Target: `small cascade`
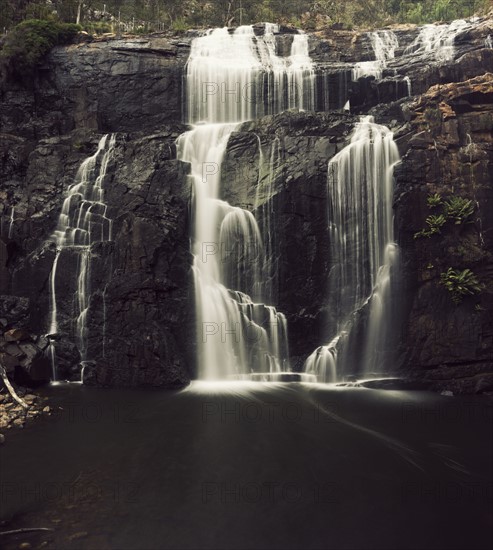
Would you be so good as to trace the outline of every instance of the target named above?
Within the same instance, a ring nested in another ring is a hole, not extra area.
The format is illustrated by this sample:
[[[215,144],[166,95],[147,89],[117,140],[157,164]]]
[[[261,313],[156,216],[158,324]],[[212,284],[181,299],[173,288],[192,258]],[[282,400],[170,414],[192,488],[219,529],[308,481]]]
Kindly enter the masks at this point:
[[[478,155],[481,155],[481,148],[474,142],[470,133],[466,133],[467,145],[463,149],[464,153],[468,156],[469,162],[469,176],[474,195],[474,199],[477,209],[476,223],[478,227],[478,234],[482,246],[484,246],[484,236],[480,202],[476,195],[475,172],[474,165],[478,158]]]
[[[346,357],[344,346],[349,340],[354,314],[364,306],[370,311],[365,334],[364,358],[359,360],[363,368],[372,364],[375,348],[383,345],[380,341],[385,335],[384,325],[390,321],[384,314],[388,307],[391,269],[396,255],[393,234],[392,196],[393,192],[393,168],[399,160],[399,153],[391,131],[385,127],[374,123],[372,117],[363,117],[354,130],[350,144],[331,159],[328,168],[328,211],[329,233],[332,265],[329,276],[329,311],[337,320],[336,334],[329,345],[324,346],[312,354],[305,364],[305,371],[315,374],[317,368],[321,379],[329,375],[332,379],[335,365],[339,377],[346,367],[337,355]]]
[[[15,212],[15,208],[16,207],[12,206],[10,219],[9,226],[8,234],[8,238],[11,239],[13,234],[14,223],[15,219],[14,220]]]
[[[96,153],[84,161],[77,172],[74,184],[69,187],[58,221],[57,227],[51,238],[56,244],[56,254],[49,280],[50,302],[50,320],[48,333],[51,337],[49,351],[52,362],[53,381],[57,380],[55,337],[59,330],[57,295],[56,288],[57,270],[64,251],[69,250],[77,254],[77,274],[74,310],[75,321],[75,330],[82,366],[87,360],[87,319],[90,297],[90,279],[91,245],[96,242],[112,240],[112,222],[107,215],[107,206],[104,201],[103,183],[106,175],[108,164],[115,147],[116,135],[104,135],[100,141]]]
[[[56,359],[56,349],[53,337],[58,333],[58,310],[56,296],[56,284],[55,282],[59,258],[60,258],[60,248],[57,247],[54,261],[50,275],[49,281],[50,320],[48,333],[49,339],[48,355],[51,362],[52,370],[52,381],[56,382],[58,378],[57,376]]]
[[[187,119],[192,122],[204,121],[222,123],[246,121],[294,108],[310,110],[315,108],[315,71],[308,53],[308,37],[303,34],[294,35],[290,57],[277,56],[275,35],[279,30],[277,25],[266,24],[264,35],[256,36],[253,26],[240,26],[231,34],[227,28],[211,29],[206,35],[193,40],[186,71],[187,92],[186,97]]]
[[[6,216],[5,212],[1,215],[0,224],[0,236],[4,237],[6,236],[8,240],[12,239],[14,227],[15,217],[15,206],[12,206],[10,212],[10,216]]]
[[[392,315],[391,282],[392,270],[397,267],[399,250],[397,246],[394,242],[389,242],[385,247],[383,264],[379,267],[374,286],[369,303],[369,311],[366,329],[366,343],[363,355],[363,374],[367,374],[379,371],[384,363],[386,353],[385,348],[390,339],[391,324],[389,321]]]
[[[484,42],[485,47],[488,48],[493,48],[493,44],[492,39],[490,33],[486,38]]]
[[[438,25],[430,24],[424,25],[416,38],[404,51],[404,55],[408,55],[412,54],[417,55],[433,52],[437,61],[447,61],[453,59],[455,50],[454,45],[455,39],[457,35],[467,29],[471,24],[465,20],[456,20],[449,24]]]
[[[395,58],[395,51],[398,47],[398,40],[396,35],[392,31],[386,30],[382,30],[369,33],[370,40],[374,54],[376,60],[356,63],[352,71],[352,78],[355,82],[360,78],[366,76],[373,76],[378,80],[382,78],[383,71],[387,66],[388,61]]]
[[[276,214],[272,199],[274,195],[276,183],[280,176],[281,164],[281,145],[279,137],[276,136],[271,143],[268,151],[264,152],[264,148],[259,137],[259,159],[258,178],[255,201],[255,212],[257,213],[264,237],[264,279],[262,283],[261,295],[266,296],[272,301],[274,297],[274,285],[278,270],[278,257],[276,245],[276,236],[274,228],[276,227]]]
[[[255,286],[261,278],[264,259],[264,249],[261,235],[255,218],[251,212],[237,207],[232,207],[227,203],[218,203],[222,208],[222,221],[220,226],[219,237],[222,273],[221,279],[228,288],[243,289],[257,299],[261,299],[261,291]]]
[[[406,84],[407,88],[407,95],[408,97],[412,96],[412,84],[410,78],[407,76],[405,76],[404,79],[403,79]]]
[[[308,357],[305,363],[304,370],[307,374],[315,375],[317,381],[326,382],[335,382],[337,379],[337,369],[338,345],[341,339],[345,336],[345,332],[341,332],[326,346],[320,346]]]
[[[287,62],[287,70],[288,82],[287,87],[290,104],[288,108],[298,108],[304,110],[314,110],[315,106],[315,72],[313,64],[309,55],[309,46],[307,37],[303,34],[298,34],[293,36],[293,41],[291,49],[291,54]]]

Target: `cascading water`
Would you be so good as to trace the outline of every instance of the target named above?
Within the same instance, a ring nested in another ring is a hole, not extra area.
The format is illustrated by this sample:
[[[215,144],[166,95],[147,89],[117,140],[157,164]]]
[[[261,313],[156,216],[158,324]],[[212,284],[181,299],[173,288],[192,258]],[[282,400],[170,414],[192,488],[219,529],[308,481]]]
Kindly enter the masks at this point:
[[[383,31],[376,31],[369,33],[370,40],[375,57],[375,60],[356,63],[352,70],[352,79],[356,81],[361,77],[366,76],[373,76],[377,79],[381,79],[383,71],[386,67],[389,60],[394,59],[395,55],[395,51],[398,47],[398,41],[397,36],[391,31],[385,30]]]
[[[369,308],[363,356],[360,360],[363,370],[372,370],[377,356],[376,351],[383,346],[385,338],[385,326],[389,321],[388,316],[391,269],[396,256],[396,246],[393,242],[392,196],[393,192],[393,168],[399,160],[399,153],[391,131],[385,127],[374,123],[372,117],[364,117],[356,126],[349,145],[330,160],[328,168],[328,215],[331,256],[331,268],[329,276],[329,310],[337,320],[336,333],[329,344],[318,349],[306,360],[305,371],[329,382],[345,370],[344,359],[345,354],[354,313],[365,305]]]
[[[10,240],[12,237],[14,224],[15,218],[14,219],[15,213],[15,208],[13,205],[11,212],[10,220],[9,224],[8,237]]]
[[[258,178],[255,201],[255,211],[259,213],[261,226],[263,230],[265,255],[264,266],[264,279],[262,282],[262,290],[261,294],[268,297],[272,300],[274,296],[274,290],[273,286],[276,281],[278,269],[278,257],[276,251],[276,235],[274,229],[276,226],[276,215],[271,198],[273,197],[275,185],[278,178],[281,166],[281,145],[279,137],[276,136],[271,143],[269,149],[265,152],[259,136],[257,136],[259,147],[259,161]]]
[[[315,98],[315,71],[308,54],[308,41],[305,34],[294,35],[290,57],[277,56],[275,36],[279,26],[266,23],[264,35],[256,36],[253,26],[240,26],[231,34],[227,28],[210,30],[208,34],[193,41],[187,66],[186,85],[188,91],[186,105],[188,122],[193,123],[203,121],[219,123],[241,122],[280,112],[287,109],[296,108],[309,110],[314,108]]]
[[[423,26],[415,40],[404,50],[404,55],[417,54],[423,54],[433,52],[437,61],[444,61],[451,60],[454,55],[454,44],[456,36],[467,29],[471,24],[465,20],[456,20],[449,24],[440,25],[428,24]]]
[[[0,236],[5,237],[5,233],[8,239],[12,239],[14,227],[15,217],[15,206],[12,206],[10,212],[10,216],[7,217],[5,214],[2,214],[0,220]]]
[[[200,378],[218,379],[233,375],[240,376],[255,372],[279,372],[288,367],[287,326],[285,317],[271,306],[265,305],[266,252],[257,222],[251,213],[220,200],[221,166],[229,138],[242,122],[291,108],[313,109],[315,102],[315,75],[313,65],[308,55],[308,40],[304,34],[294,35],[290,57],[277,56],[275,34],[278,30],[276,25],[266,24],[264,35],[256,36],[253,26],[241,26],[231,33],[226,29],[216,29],[193,41],[186,74],[187,116],[190,123],[205,122],[178,138],[178,158],[190,163],[194,195],[194,227],[193,244],[198,344],[198,373]]]
[[[74,184],[69,187],[58,221],[57,227],[51,238],[56,244],[56,254],[49,281],[50,301],[50,324],[48,334],[54,336],[58,331],[58,309],[56,289],[57,268],[64,250],[69,249],[78,255],[78,263],[74,313],[76,321],[75,331],[82,365],[87,361],[87,318],[90,296],[90,275],[91,245],[96,242],[112,240],[112,221],[107,216],[107,206],[104,201],[104,193],[103,184],[107,171],[108,164],[115,147],[116,135],[104,135],[100,141],[96,153],[82,163],[77,173]],[[54,341],[52,337],[49,350],[52,363],[52,380],[57,381],[56,352]]]
[[[409,98],[412,94],[412,84],[410,78],[407,76],[405,76],[404,79],[403,79],[406,84],[407,90],[407,94]]]

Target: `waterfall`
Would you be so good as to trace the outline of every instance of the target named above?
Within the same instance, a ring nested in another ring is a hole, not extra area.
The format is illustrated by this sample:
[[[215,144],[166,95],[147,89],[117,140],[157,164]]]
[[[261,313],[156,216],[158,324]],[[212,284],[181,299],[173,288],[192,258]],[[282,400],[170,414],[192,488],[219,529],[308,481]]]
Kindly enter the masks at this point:
[[[423,26],[415,40],[404,50],[404,55],[415,54],[421,54],[433,52],[437,61],[447,61],[452,59],[454,55],[454,43],[457,35],[467,29],[471,24],[465,20],[456,20],[449,24],[440,25],[428,24]]]
[[[369,311],[366,325],[364,351],[360,363],[365,371],[372,369],[377,355],[376,351],[383,346],[385,338],[385,326],[389,321],[388,316],[391,269],[396,256],[396,246],[393,242],[392,196],[393,192],[393,168],[399,160],[399,154],[391,131],[385,127],[374,123],[372,117],[363,117],[354,130],[349,144],[330,160],[328,168],[328,216],[331,257],[331,268],[329,276],[329,309],[338,321],[335,334],[329,344],[318,349],[309,357],[305,365],[306,372],[316,374],[323,380],[329,374],[331,379],[345,371],[345,348],[350,338],[353,318],[356,312],[365,306]]]
[[[103,185],[109,162],[115,147],[116,135],[103,135],[95,154],[83,161],[76,174],[75,181],[69,188],[63,203],[56,229],[51,238],[56,243],[56,253],[49,281],[50,307],[50,318],[48,335],[52,336],[49,351],[52,362],[53,381],[57,379],[55,336],[59,329],[57,296],[56,287],[57,270],[64,251],[69,250],[76,254],[78,261],[74,310],[75,321],[75,330],[82,366],[87,360],[87,317],[91,292],[90,283],[91,245],[96,242],[112,240],[112,220],[107,217],[107,206],[104,201],[104,192]]]
[[[277,282],[278,262],[279,259],[276,250],[276,232],[273,230],[276,226],[276,213],[274,209],[272,200],[277,180],[280,175],[281,167],[281,145],[279,137],[276,136],[271,143],[269,149],[265,152],[259,136],[257,136],[259,147],[258,177],[255,200],[255,211],[260,219],[260,223],[264,236],[264,248],[265,252],[264,265],[264,277],[261,294],[268,297],[272,300],[274,296],[274,292],[273,283]]]
[[[15,218],[14,220],[15,212],[15,207],[13,206],[11,210],[11,214],[10,218],[8,234],[8,238],[11,239],[12,237],[14,225]]]
[[[240,26],[232,33],[226,28],[210,30],[206,35],[193,40],[189,59],[187,64],[186,85],[186,103],[187,118],[189,122],[207,121],[220,123],[239,122],[250,120],[292,108],[313,110],[315,102],[315,71],[308,53],[308,37],[303,34],[294,35],[290,57],[277,56],[275,35],[279,30],[277,25],[266,24],[264,35],[256,36],[253,26]]]
[[[287,70],[289,79],[287,88],[290,101],[289,108],[298,108],[304,110],[314,110],[315,106],[315,71],[309,53],[309,46],[307,37],[303,34],[293,35],[293,40]]]
[[[317,381],[326,382],[333,382],[337,380],[337,370],[338,346],[339,342],[345,335],[345,333],[341,332],[326,346],[321,346],[314,351],[307,359],[304,366],[305,373],[316,376]]]
[[[230,205],[220,199],[221,166],[229,137],[237,123],[201,125],[182,135],[178,140],[178,157],[191,164],[191,175],[194,192],[194,227],[192,251],[194,256],[193,272],[195,281],[199,377],[205,379],[219,379],[234,375],[246,375],[253,371],[262,372],[279,372],[287,358],[287,331],[285,318],[271,306],[253,302],[249,294],[259,288],[263,275],[262,271],[264,254],[263,243],[256,220],[250,212]]]
[[[386,30],[381,31],[376,31],[369,33],[370,40],[375,58],[375,60],[356,63],[352,71],[352,79],[355,81],[364,76],[373,76],[377,79],[382,79],[383,70],[387,67],[388,60],[395,58],[395,51],[398,47],[398,40],[396,35],[392,31]]]
[[[246,376],[253,372],[280,372],[288,367],[288,347],[287,324],[284,315],[265,303],[269,298],[265,282],[269,275],[271,238],[268,232],[266,248],[256,220],[251,212],[231,205],[221,199],[222,164],[230,135],[237,130],[242,122],[291,108],[315,109],[315,71],[308,53],[308,38],[305,34],[294,35],[289,57],[278,56],[275,35],[279,30],[277,25],[265,24],[264,35],[256,36],[253,26],[241,26],[231,33],[227,28],[213,30],[193,41],[186,71],[186,106],[188,122],[196,126],[178,138],[178,158],[190,164],[194,199],[194,224],[192,244],[198,343],[198,374],[200,378],[219,379],[231,376]],[[268,223],[262,227],[269,232]]]
[[[403,79],[406,84],[407,89],[407,93],[408,97],[412,96],[412,84],[410,78],[407,76],[405,76],[404,79]]]

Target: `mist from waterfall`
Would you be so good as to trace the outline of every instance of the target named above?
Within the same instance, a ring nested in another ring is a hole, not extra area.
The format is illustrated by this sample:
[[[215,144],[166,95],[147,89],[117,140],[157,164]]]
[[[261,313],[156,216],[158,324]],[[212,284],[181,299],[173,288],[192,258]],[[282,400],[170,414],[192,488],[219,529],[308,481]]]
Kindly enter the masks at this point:
[[[59,309],[57,301],[57,272],[65,250],[77,254],[76,291],[74,297],[73,315],[75,322],[75,333],[83,367],[87,358],[87,318],[91,293],[90,285],[91,245],[97,242],[112,240],[112,221],[107,215],[107,206],[104,201],[104,192],[103,185],[109,162],[116,144],[116,134],[102,136],[98,146],[96,153],[83,161],[77,172],[74,183],[68,189],[58,221],[56,229],[51,238],[56,243],[56,253],[49,281],[50,317],[48,334],[53,337],[59,332]],[[57,381],[56,352],[56,342],[51,337],[49,351],[52,364],[52,379]]]
[[[276,373],[289,368],[287,324],[284,315],[267,303],[270,297],[265,281],[269,279],[271,268],[271,236],[267,234],[267,248],[252,212],[230,205],[221,199],[221,169],[229,138],[242,122],[291,108],[315,109],[315,72],[308,54],[308,37],[303,34],[294,35],[290,55],[286,57],[277,56],[276,35],[278,25],[265,24],[264,35],[256,36],[253,26],[241,26],[231,33],[227,28],[213,30],[193,41],[186,76],[186,106],[188,122],[197,125],[178,139],[178,158],[190,164],[194,198],[193,244],[198,353],[198,376],[203,379],[219,379],[231,376],[242,377],[254,372]]]
[[[375,123],[372,117],[363,117],[354,130],[349,144],[330,160],[328,168],[328,237],[330,241],[331,263],[329,278],[329,309],[332,316],[338,320],[334,335],[329,335],[330,342],[314,351],[305,363],[305,372],[318,375],[320,380],[333,381],[354,366],[346,364],[351,356],[347,347],[350,342],[355,317],[364,307],[367,317],[365,321],[364,342],[359,345],[359,370],[368,372],[375,368],[379,358],[379,351],[385,346],[387,326],[390,321],[390,291],[392,267],[396,261],[397,249],[393,237],[392,197],[393,193],[393,170],[400,157],[391,130]]]

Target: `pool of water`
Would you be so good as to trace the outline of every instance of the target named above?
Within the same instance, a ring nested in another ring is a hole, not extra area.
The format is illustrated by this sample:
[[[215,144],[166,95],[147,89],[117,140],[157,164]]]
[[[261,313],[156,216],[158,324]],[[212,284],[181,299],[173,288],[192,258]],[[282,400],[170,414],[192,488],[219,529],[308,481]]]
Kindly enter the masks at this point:
[[[33,548],[86,549],[326,549],[490,549],[493,541],[492,480],[492,403],[482,398],[451,398],[426,392],[390,391],[301,383],[272,383],[235,381],[220,383],[194,382],[189,388],[176,392],[94,389],[71,383],[45,389],[55,413],[19,431],[9,431],[7,442],[0,450],[0,513],[6,522],[0,530],[34,527],[50,528],[54,531],[0,537],[1,548],[18,548],[21,542],[30,542]]]

